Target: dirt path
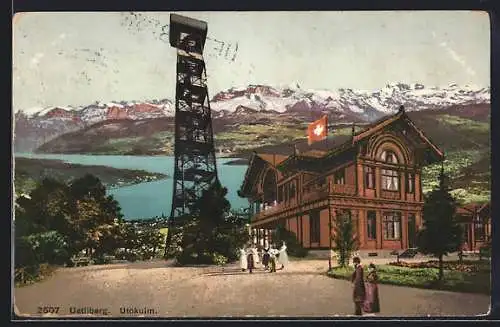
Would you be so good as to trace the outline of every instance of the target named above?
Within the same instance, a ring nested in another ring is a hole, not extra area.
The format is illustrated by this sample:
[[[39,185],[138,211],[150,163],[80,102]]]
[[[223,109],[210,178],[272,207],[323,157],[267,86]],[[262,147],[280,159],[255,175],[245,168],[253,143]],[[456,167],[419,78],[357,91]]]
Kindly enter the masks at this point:
[[[91,316],[117,317],[124,316],[172,317],[269,316],[301,316],[306,317],[343,316],[352,314],[351,286],[348,282],[329,278],[324,275],[327,265],[325,261],[306,260],[293,262],[285,270],[272,274],[258,270],[253,274],[243,273],[234,265],[225,268],[213,267],[180,268],[167,266],[166,262],[150,262],[62,269],[54,276],[43,282],[15,290],[15,303],[19,313],[34,316],[43,315],[43,307],[59,307],[57,316],[84,316],[83,312],[99,309],[97,314],[90,312]],[[380,285],[381,316],[474,315],[487,313],[489,305],[489,297],[484,295],[456,293]],[[38,314],[38,307],[42,307],[42,313]]]

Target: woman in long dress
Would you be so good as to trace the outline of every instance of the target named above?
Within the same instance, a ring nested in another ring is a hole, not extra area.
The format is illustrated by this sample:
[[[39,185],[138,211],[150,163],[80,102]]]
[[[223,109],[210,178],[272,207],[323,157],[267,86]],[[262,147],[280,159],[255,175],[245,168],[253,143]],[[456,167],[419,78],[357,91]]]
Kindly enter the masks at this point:
[[[270,254],[269,253],[270,249],[268,248],[264,248],[263,251],[262,264],[263,264],[266,271],[269,269]]]
[[[368,273],[366,277],[366,284],[365,288],[366,292],[366,296],[364,306],[364,311],[367,313],[376,313],[380,312],[380,306],[378,290],[378,277],[375,265],[372,262],[368,267]]]
[[[260,260],[257,247],[255,245],[251,248],[254,260],[254,268],[258,263],[259,265]]]
[[[281,263],[281,269],[283,269],[288,265],[289,261],[287,251],[286,252],[287,248],[285,242],[283,242],[282,246],[279,251],[279,263]]]
[[[246,251],[244,248],[242,248],[238,251],[240,251],[240,267],[242,271],[245,271],[248,267],[248,265]]]

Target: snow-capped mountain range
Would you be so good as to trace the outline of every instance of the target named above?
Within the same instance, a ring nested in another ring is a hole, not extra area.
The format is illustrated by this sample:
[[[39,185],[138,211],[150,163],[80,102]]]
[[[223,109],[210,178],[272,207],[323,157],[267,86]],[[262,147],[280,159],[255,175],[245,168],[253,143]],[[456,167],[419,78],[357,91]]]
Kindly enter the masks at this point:
[[[414,84],[392,83],[379,90],[373,91],[367,91],[348,89],[340,89],[332,91],[324,90],[303,90],[299,86],[278,88],[262,85],[251,85],[240,88],[232,88],[217,94],[210,101],[211,108],[214,113],[214,118],[221,118],[228,114],[237,114],[239,108],[250,108],[258,111],[275,112],[275,114],[314,111],[330,111],[342,114],[354,115],[368,121],[393,112],[402,104],[408,110],[440,109],[455,105],[463,105],[483,103],[490,103],[490,87],[482,88],[471,86],[460,86],[452,84],[444,88],[432,87],[428,88],[421,84]],[[26,119],[39,121],[56,120],[71,121],[77,124],[88,125],[107,120],[116,119],[141,119],[171,117],[175,115],[175,105],[173,100],[164,99],[141,102],[135,101],[125,101],[106,103],[95,103],[78,108],[63,106],[22,110],[17,113]]]

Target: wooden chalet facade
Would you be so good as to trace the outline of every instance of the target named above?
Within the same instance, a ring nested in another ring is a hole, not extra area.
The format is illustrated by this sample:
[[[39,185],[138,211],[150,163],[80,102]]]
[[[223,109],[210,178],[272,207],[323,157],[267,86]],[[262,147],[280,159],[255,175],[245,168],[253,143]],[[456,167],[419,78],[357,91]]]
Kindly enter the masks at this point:
[[[457,215],[463,227],[464,233],[462,250],[475,252],[481,250],[479,249],[487,244],[491,239],[491,207],[490,202],[483,204],[472,203],[464,206],[457,209]]]
[[[255,242],[269,243],[272,232],[280,223],[294,233],[305,248],[314,249],[329,249],[330,221],[333,225],[336,215],[345,210],[354,221],[361,250],[398,250],[414,247],[416,233],[422,224],[423,199],[421,181],[421,170],[423,166],[443,160],[443,154],[406,115],[403,108],[398,113],[384,118],[349,136],[335,136],[332,141],[319,142],[319,148],[308,147],[288,155],[253,153],[239,194],[249,199],[252,217],[251,222]]]

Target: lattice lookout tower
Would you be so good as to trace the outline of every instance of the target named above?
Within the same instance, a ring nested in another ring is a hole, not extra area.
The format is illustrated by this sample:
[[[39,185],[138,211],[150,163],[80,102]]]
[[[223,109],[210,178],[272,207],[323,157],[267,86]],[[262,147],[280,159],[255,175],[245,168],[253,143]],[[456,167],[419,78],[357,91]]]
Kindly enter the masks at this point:
[[[177,48],[177,56],[175,130],[175,143],[174,150],[175,156],[174,183],[170,222],[175,222],[175,218],[189,213],[191,207],[207,188],[218,180],[210,107],[208,93],[205,63],[203,57],[203,51],[207,33],[207,22],[194,19],[171,13],[170,22],[169,39],[171,46]]]

